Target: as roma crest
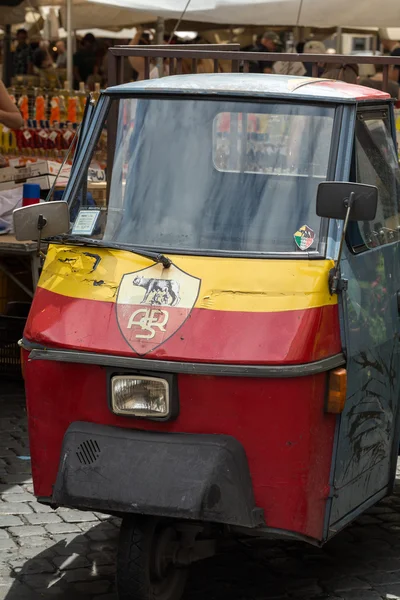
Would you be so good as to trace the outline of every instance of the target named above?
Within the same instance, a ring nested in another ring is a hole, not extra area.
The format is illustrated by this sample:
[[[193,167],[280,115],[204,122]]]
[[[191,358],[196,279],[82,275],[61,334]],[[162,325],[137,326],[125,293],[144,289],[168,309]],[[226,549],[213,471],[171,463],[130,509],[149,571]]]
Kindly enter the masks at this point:
[[[145,355],[164,343],[169,338],[174,335],[187,319],[197,299],[200,287],[201,280],[186,273],[172,264],[167,270],[160,264],[156,264],[143,270],[127,274],[122,278],[117,297],[116,308],[117,319],[122,335],[134,351],[140,355]]]

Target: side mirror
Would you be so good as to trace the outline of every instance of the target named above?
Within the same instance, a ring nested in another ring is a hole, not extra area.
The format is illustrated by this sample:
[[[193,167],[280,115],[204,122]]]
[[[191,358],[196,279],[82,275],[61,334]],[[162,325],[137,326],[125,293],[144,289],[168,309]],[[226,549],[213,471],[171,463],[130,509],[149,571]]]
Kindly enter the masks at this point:
[[[318,187],[316,211],[318,216],[333,219],[345,220],[351,195],[352,199],[349,217],[349,221],[371,221],[375,219],[377,209],[378,195],[378,189],[374,186],[357,183],[341,182],[321,182]]]
[[[68,233],[70,228],[69,211],[68,204],[64,201],[50,201],[19,208],[13,211],[13,217],[15,237],[19,241],[40,241],[41,238],[50,237]]]

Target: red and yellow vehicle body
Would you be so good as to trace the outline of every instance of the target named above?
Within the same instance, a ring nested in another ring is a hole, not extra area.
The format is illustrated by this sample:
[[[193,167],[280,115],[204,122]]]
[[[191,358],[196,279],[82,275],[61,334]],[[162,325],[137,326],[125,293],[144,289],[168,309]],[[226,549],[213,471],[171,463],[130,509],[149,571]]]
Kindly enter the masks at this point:
[[[345,276],[355,282],[345,301],[355,306],[352,323],[339,294],[330,294],[329,279],[337,255],[341,224],[316,217],[315,200],[318,183],[327,179],[349,182],[356,119],[382,121],[384,131],[390,108],[387,94],[341,83],[293,77],[237,76],[170,78],[111,89],[102,97],[76,163],[77,178],[82,178],[96,144],[91,142],[116,97],[125,123],[117,148],[128,157],[113,174],[112,183],[126,181],[124,209],[116,202],[115,213],[122,212],[120,229],[104,239],[66,239],[50,245],[24,334],[23,349],[34,489],[41,502],[121,514],[135,514],[215,523],[323,543],[341,527],[389,491],[392,476],[391,453],[399,434],[397,412],[397,363],[389,375],[384,367],[400,355],[392,321],[379,340],[364,324],[362,295],[378,277],[393,303],[383,317],[396,313],[397,243],[357,254],[345,246]],[[119,375],[170,377],[177,401],[174,414],[165,420],[117,414],[110,402],[111,379]],[[271,124],[272,156],[278,155],[288,123],[294,124],[288,137],[284,166],[281,154],[268,172],[269,153],[262,157],[265,131],[255,135],[252,114]],[[201,152],[187,153],[184,139],[174,146],[175,122],[186,111],[187,127]],[[246,248],[248,231],[218,245],[227,231],[261,222],[253,230],[264,245]],[[202,215],[213,215],[201,243],[191,246]],[[65,194],[72,207],[79,193],[79,183],[71,182]],[[242,147],[252,151],[240,159],[237,149],[247,121],[251,124]],[[166,149],[151,136],[165,125]],[[156,238],[162,227],[174,238],[174,246]],[[180,159],[190,167],[189,175],[172,161],[180,150]],[[350,385],[343,415],[345,365]],[[304,246],[295,238],[303,231],[311,235]],[[149,155],[159,165],[146,174]],[[171,92],[169,112],[165,112],[164,98]],[[306,135],[320,132],[320,145]],[[190,204],[200,203],[199,212],[186,210]],[[162,248],[171,264],[158,259]],[[185,191],[174,189],[177,178]],[[155,176],[162,168],[162,186]],[[369,410],[375,397],[381,404]],[[325,131],[329,131],[331,142],[325,143]],[[262,177],[274,179],[272,188]],[[131,148],[124,140],[131,133]],[[321,172],[320,154],[326,162]]]
[[[273,377],[230,375],[229,376],[178,374],[180,413],[175,421],[159,423],[114,415],[110,412],[107,399],[106,369],[100,365],[29,359],[29,351],[25,350],[27,395],[35,495],[50,499],[57,473],[64,434],[73,421],[82,421],[144,430],[231,435],[243,445],[248,459],[257,507],[262,508],[268,527],[290,531],[318,540],[323,539],[324,517],[330,492],[330,480],[336,416],[325,411],[328,372],[302,375],[301,368],[340,355],[341,349],[337,297],[329,295],[327,280],[333,261],[271,260],[261,266],[259,261],[206,257],[174,256],[173,263],[182,271],[200,280],[199,291],[185,321],[173,335],[145,354],[146,360],[154,360],[239,365],[257,365],[262,376],[264,366],[277,367]],[[131,357],[132,350],[117,318],[119,284],[124,275],[147,269],[149,260],[121,251],[96,249],[100,264],[93,271],[93,248],[50,246],[25,332],[28,346]],[[284,366],[292,366],[294,376],[287,377]]]

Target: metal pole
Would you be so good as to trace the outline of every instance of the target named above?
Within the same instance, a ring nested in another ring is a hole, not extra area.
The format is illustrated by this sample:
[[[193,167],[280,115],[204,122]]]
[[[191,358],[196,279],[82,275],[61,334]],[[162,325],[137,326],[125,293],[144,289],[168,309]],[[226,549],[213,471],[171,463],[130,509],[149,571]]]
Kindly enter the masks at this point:
[[[73,88],[73,40],[72,11],[72,4],[73,0],[66,0],[67,16],[66,22],[67,28],[67,78],[70,90]]]
[[[156,28],[156,41],[157,45],[162,45],[164,44],[164,40],[165,28],[164,18],[160,17],[157,17]],[[163,64],[163,60],[164,59],[161,58],[157,59],[157,64],[159,76],[160,78],[163,77],[164,71]]]
[[[342,27],[337,27],[336,34],[337,32],[336,46],[336,50],[337,54],[341,54],[342,52]]]
[[[12,66],[11,43],[11,25],[6,25],[4,33],[4,46],[3,67],[3,81],[6,87],[11,86],[12,70]]]

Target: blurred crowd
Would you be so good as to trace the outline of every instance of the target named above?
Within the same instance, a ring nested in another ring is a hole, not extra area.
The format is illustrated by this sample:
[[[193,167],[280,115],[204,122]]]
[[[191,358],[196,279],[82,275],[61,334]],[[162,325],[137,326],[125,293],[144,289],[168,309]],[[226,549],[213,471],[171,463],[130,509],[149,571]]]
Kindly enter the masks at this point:
[[[66,69],[67,60],[66,45],[62,39],[52,44],[34,36],[29,39],[27,31],[21,28],[17,33],[13,56],[13,76],[22,75],[38,75],[55,70]],[[109,41],[96,39],[91,33],[87,33],[77,44],[77,48],[73,55],[74,88],[78,89],[79,85],[83,83],[90,89],[94,89],[95,83],[107,86],[107,64]],[[346,65],[322,62],[317,65],[318,76],[341,80],[351,83],[357,83],[377,89],[383,89],[383,67],[368,65],[368,71],[359,71],[358,65],[350,64]],[[313,76],[313,67],[311,63],[263,60],[249,62],[249,72]],[[278,34],[272,31],[267,31],[257,37],[254,44],[242,50],[263,53],[281,53],[285,48]],[[128,81],[144,79],[144,59],[137,57],[130,57],[125,63],[124,79]],[[322,41],[312,40],[297,44],[293,50],[300,54],[327,54],[327,49]],[[400,70],[396,68],[389,68],[389,92],[393,98],[400,99]],[[134,38],[130,41],[130,45],[150,45],[153,41],[151,33],[139,27]],[[381,41],[383,53],[393,56],[400,56],[400,43],[385,39]],[[198,65],[198,72],[212,72],[214,67],[212,60],[199,60]],[[173,35],[164,37],[164,43],[169,44],[189,43]],[[151,79],[160,76],[158,65],[154,60],[151,64],[150,75]],[[182,72],[191,72],[191,60],[183,61]],[[168,61],[164,60],[162,76],[169,73]],[[189,42],[192,44],[207,43],[198,36]],[[220,70],[224,70],[223,61],[220,61]]]

